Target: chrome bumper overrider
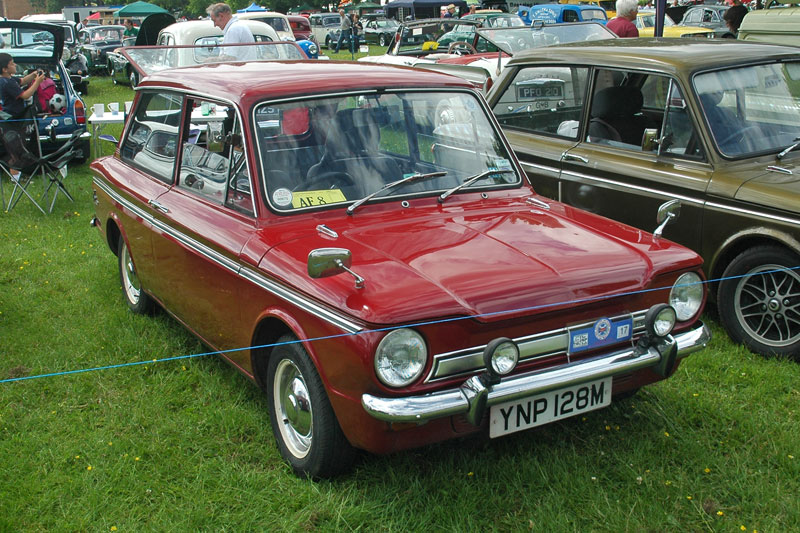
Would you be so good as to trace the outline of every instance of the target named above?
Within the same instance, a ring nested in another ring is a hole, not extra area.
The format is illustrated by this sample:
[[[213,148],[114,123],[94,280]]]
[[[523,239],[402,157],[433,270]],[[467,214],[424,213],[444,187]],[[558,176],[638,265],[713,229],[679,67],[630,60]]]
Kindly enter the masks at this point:
[[[694,329],[667,337],[659,343],[643,349],[634,347],[559,366],[505,379],[495,385],[488,385],[478,376],[472,376],[458,388],[418,396],[383,398],[367,394],[362,395],[362,406],[374,418],[388,422],[418,422],[456,415],[465,415],[470,422],[476,425],[480,423],[487,407],[503,402],[520,399],[557,389],[648,368],[665,375],[671,371],[675,361],[705,347],[711,338],[710,329],[700,322]]]

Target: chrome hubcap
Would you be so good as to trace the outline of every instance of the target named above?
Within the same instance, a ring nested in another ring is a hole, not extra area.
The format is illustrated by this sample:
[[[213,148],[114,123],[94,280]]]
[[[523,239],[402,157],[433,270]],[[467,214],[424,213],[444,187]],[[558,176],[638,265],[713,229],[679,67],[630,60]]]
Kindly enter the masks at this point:
[[[140,283],[134,269],[133,263],[128,251],[127,246],[123,247],[123,256],[121,260],[123,265],[123,287],[129,300],[134,304],[138,303],[140,295]]]
[[[279,419],[280,431],[285,443],[293,455],[299,458],[305,457],[310,450],[313,436],[312,409],[309,393],[302,374],[294,363],[287,359],[283,359],[277,366],[274,379],[274,407]]]
[[[747,273],[738,283],[735,296],[735,307],[737,318],[745,330],[750,335],[763,344],[774,347],[784,347],[800,340],[800,277],[795,271],[786,269],[780,265],[761,265]]]

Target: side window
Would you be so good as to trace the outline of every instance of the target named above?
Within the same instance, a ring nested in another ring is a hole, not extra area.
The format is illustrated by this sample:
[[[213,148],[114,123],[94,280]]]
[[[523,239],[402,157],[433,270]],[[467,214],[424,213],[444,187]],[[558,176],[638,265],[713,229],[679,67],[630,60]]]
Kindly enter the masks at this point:
[[[205,100],[189,100],[189,105],[193,110],[188,126],[188,130],[183,138],[182,156],[179,172],[178,187],[219,205],[225,205],[252,216],[253,210],[249,174],[245,154],[241,126],[233,109],[222,104]]]
[[[581,124],[588,77],[588,67],[545,66],[541,67],[522,68],[515,76],[495,105],[493,111],[501,125],[532,132],[568,138],[577,139]]]
[[[142,95],[126,137],[122,143],[121,154],[122,159],[131,163],[156,178],[166,183],[172,183],[176,157],[179,129],[182,111],[182,96],[173,93],[163,92],[149,92]]]
[[[598,143],[633,149],[641,149],[644,130],[652,124],[660,124],[660,114],[654,121],[643,112],[644,97],[640,84],[642,80],[640,75],[627,72],[597,69],[590,107],[590,119],[587,132],[587,142]],[[653,113],[660,113],[657,109]]]
[[[687,105],[679,86],[674,81],[669,85],[668,92],[669,96],[665,104],[665,113],[662,134],[659,141],[662,155],[670,155],[681,156],[701,160],[704,156],[695,127],[689,115]]]
[[[564,10],[563,13],[563,21],[566,22],[577,22],[579,19],[577,11],[571,10]]]

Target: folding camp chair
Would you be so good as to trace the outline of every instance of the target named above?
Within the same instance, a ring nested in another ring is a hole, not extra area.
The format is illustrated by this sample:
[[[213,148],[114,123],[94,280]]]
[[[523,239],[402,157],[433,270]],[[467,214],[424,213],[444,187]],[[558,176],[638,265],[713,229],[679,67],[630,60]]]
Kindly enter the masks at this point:
[[[74,200],[64,185],[63,179],[67,174],[62,172],[68,162],[80,153],[76,145],[83,131],[76,130],[68,141],[57,150],[45,156],[41,156],[41,147],[36,118],[27,113],[22,119],[0,122],[0,135],[6,154],[5,160],[0,160],[0,166],[15,184],[7,207],[7,211],[14,208],[23,195],[33,202],[40,211],[46,212],[27,189],[37,175],[41,175],[48,184],[40,201],[46,199],[52,190],[53,194],[49,209],[52,213],[59,192],[63,193],[70,201]]]

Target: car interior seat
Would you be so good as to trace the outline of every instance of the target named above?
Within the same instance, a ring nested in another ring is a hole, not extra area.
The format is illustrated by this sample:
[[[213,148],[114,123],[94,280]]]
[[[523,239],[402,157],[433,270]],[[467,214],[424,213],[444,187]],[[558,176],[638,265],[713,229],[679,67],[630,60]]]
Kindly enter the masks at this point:
[[[589,142],[614,141],[634,145],[641,145],[642,136],[647,125],[647,118],[640,113],[643,105],[643,97],[640,89],[633,86],[612,86],[598,91],[594,96],[588,132]]]

